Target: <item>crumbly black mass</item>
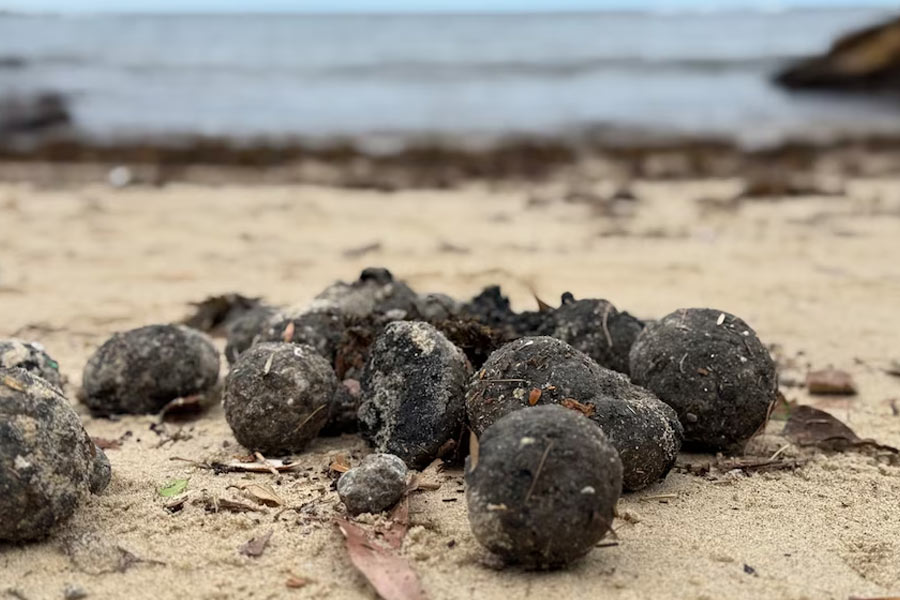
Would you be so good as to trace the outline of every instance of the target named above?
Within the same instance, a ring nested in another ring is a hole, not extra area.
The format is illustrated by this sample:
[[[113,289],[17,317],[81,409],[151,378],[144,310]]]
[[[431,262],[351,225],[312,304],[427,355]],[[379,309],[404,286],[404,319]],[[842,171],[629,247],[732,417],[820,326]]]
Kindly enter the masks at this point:
[[[774,362],[754,331],[743,320],[723,311],[706,308],[679,309],[646,327],[633,346],[630,355],[631,374],[634,382],[649,389],[662,400],[674,408],[684,428],[686,442],[702,450],[739,451],[747,440],[765,423],[770,405],[774,402],[777,390],[777,376]]]
[[[77,415],[57,386],[23,369],[0,369],[0,540],[23,541],[42,538],[71,516],[77,505],[89,492],[99,451],[86,433]],[[98,492],[104,486],[99,480],[96,486]]]
[[[16,339],[0,339],[0,368],[22,368],[36,374],[57,387],[61,387],[62,379],[57,361],[50,357],[40,344]]]
[[[585,354],[558,339],[538,336],[521,338],[497,350],[472,378],[467,392],[466,407],[470,427],[477,435],[506,415],[529,407],[554,404],[563,406],[590,419],[603,429],[610,441],[619,451],[624,469],[624,488],[629,491],[638,490],[665,477],[673,465],[681,445],[683,433],[674,411],[646,390],[632,384],[624,375],[602,367]]]
[[[588,553],[610,528],[622,483],[622,467],[618,454],[601,430],[588,420],[559,406],[544,406],[515,412],[501,419],[485,431],[480,440],[477,461],[470,457],[466,469],[466,493],[470,525],[475,538],[489,550],[508,562],[520,564],[528,568],[550,568],[561,567]]]
[[[362,381],[362,403],[359,410],[360,431],[375,447],[378,452],[395,454],[413,468],[425,466],[435,458],[443,445],[457,438],[465,418],[464,396],[469,372],[465,355],[431,325],[423,322],[397,321],[387,325],[372,348]]]
[[[217,384],[219,373],[219,354],[208,336],[185,326],[163,324],[147,326],[116,334],[102,345],[89,360],[84,368],[82,397],[92,413],[99,416],[124,413],[140,414],[157,412],[169,402],[177,398],[208,392]]]
[[[417,294],[404,282],[395,279],[388,269],[377,267],[370,267],[363,270],[357,280],[351,283],[338,282],[330,286],[317,295],[313,306],[331,305],[350,317],[364,317],[395,312],[398,318],[415,318],[418,313],[417,307],[420,300]]]
[[[239,443],[250,450],[275,455],[281,455],[299,452],[317,435],[329,418],[336,387],[338,383],[330,364],[310,346],[287,343],[262,343],[255,345],[241,355],[225,379],[223,403],[226,419]]]
[[[644,326],[643,322],[625,312],[619,312],[613,304],[604,299],[584,299],[576,301],[569,295],[558,308],[551,312],[540,331],[541,334],[560,339],[588,355],[604,367],[627,374],[629,369],[629,354],[631,347]]]
[[[368,456],[357,466],[345,472],[337,482],[337,492],[351,515],[382,512],[396,504],[406,491],[408,474],[407,466],[398,456],[377,453]]]
[[[490,286],[485,288],[470,301],[462,305],[460,311],[461,315],[474,319],[488,326],[501,331],[510,339],[521,336],[536,335],[543,326],[550,313],[528,311],[517,313],[511,309],[509,299],[503,296],[499,286]]]
[[[225,350],[225,355],[229,364],[233,364],[239,355],[251,346],[267,327],[271,319],[279,312],[277,308],[265,305],[261,305],[250,309],[245,312],[226,326],[227,344]]]
[[[284,311],[272,317],[258,338],[258,343],[288,342],[312,347],[332,364],[345,335],[348,317],[341,309],[330,305]]]

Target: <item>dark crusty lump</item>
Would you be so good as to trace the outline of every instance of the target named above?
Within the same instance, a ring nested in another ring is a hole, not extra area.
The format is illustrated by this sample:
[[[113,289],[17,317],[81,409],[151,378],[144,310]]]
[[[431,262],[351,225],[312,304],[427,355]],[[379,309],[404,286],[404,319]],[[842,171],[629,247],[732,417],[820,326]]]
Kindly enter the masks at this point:
[[[501,419],[485,431],[480,440],[477,461],[472,455],[467,461],[465,478],[469,521],[474,537],[489,550],[508,562],[520,564],[528,568],[551,568],[564,566],[589,552],[610,528],[621,489],[622,467],[618,454],[601,430],[588,420],[571,411],[558,406],[543,406],[515,412]]]
[[[424,322],[397,321],[387,325],[372,347],[362,380],[362,401],[359,411],[360,430],[378,451],[397,455],[413,468],[423,467],[433,460],[444,444],[460,435],[465,415],[464,399],[469,370],[465,355],[434,327]]]
[[[705,450],[739,451],[747,440],[763,425],[777,392],[777,376],[774,362],[754,331],[743,320],[723,311],[706,308],[691,308],[678,310],[649,325],[638,338],[631,350],[630,359],[632,379],[636,383],[647,388],[675,409],[684,428],[686,442]]]
[[[287,343],[261,343],[253,346],[241,355],[226,377],[223,395],[223,406],[226,418],[238,442],[249,450],[278,455],[300,452],[316,436],[328,420],[338,382],[329,363],[310,346]]]
[[[492,354],[481,370],[472,377],[467,394],[466,405],[470,427],[478,434],[507,414],[533,406],[557,404],[586,416],[599,426],[619,452],[624,470],[624,488],[629,491],[638,490],[665,477],[672,467],[680,449],[683,433],[675,412],[648,391],[632,384],[624,375],[600,366],[588,356],[558,339],[541,336],[521,338],[504,346]]]
[[[91,491],[103,491],[109,475],[97,475],[95,469],[101,470],[109,463],[84,430],[78,417],[57,386],[23,369],[0,369],[0,540],[23,541],[43,538],[72,515],[77,505]]]
[[[219,353],[205,334],[181,325],[160,324],[147,326],[116,334],[104,343],[91,357],[84,368],[82,398],[92,413],[99,416],[126,413],[139,414],[157,412],[173,399],[209,392],[217,384],[219,373]]]
[[[603,367],[627,374],[629,369],[629,354],[631,347],[643,328],[645,323],[625,312],[619,312],[613,304],[604,299],[584,299],[576,301],[567,295],[560,307],[551,312],[539,333],[562,340],[591,357]]]

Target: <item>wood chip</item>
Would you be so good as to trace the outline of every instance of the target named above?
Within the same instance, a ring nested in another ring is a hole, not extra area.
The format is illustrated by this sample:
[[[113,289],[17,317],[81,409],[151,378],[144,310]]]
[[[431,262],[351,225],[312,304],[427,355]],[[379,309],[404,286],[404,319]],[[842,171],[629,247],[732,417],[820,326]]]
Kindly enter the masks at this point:
[[[266,548],[273,533],[273,529],[260,536],[252,538],[238,548],[239,552],[249,557],[258,557],[262,555]]]
[[[385,600],[425,600],[426,596],[418,577],[407,560],[397,555],[390,549],[380,545],[364,530],[355,524],[345,519],[334,519],[346,540],[346,547],[352,563],[366,578],[380,596]]]
[[[528,404],[531,406],[535,406],[540,399],[542,394],[541,390],[537,388],[533,388],[529,393]]]
[[[468,467],[469,471],[473,471],[477,467],[479,456],[479,443],[477,435],[472,431],[470,429],[469,450],[469,456]]]
[[[829,368],[827,369],[810,372],[807,376],[806,382],[809,393],[819,395],[854,395],[858,392],[856,386],[850,374],[844,371]]]
[[[293,321],[290,321],[286,326],[282,334],[282,341],[286,343],[290,343],[293,338],[295,330],[295,325]]]
[[[286,587],[293,589],[297,589],[302,588],[314,582],[313,580],[307,577],[303,577],[290,574],[285,582]]]
[[[591,404],[582,403],[572,398],[565,398],[560,403],[563,407],[580,412],[586,416],[590,416],[594,414],[596,408]]]
[[[93,437],[92,439],[95,445],[99,448],[103,450],[116,450],[121,448],[121,440],[117,439],[112,440],[100,437]]]

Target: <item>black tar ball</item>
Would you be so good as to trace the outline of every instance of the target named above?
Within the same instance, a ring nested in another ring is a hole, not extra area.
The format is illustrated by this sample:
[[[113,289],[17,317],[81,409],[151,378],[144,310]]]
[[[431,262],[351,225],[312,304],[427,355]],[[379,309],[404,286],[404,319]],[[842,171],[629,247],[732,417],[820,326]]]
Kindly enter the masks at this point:
[[[71,516],[80,500],[93,488],[100,492],[108,480],[108,473],[99,476],[94,472],[103,470],[102,460],[108,468],[108,462],[86,433],[77,415],[57,387],[23,369],[0,369],[0,492],[0,540],[21,541],[42,538]]]
[[[674,410],[659,400],[650,392],[631,383],[626,376],[600,366],[588,356],[558,339],[547,337],[526,337],[507,344],[492,354],[481,370],[472,377],[467,394],[466,406],[470,427],[478,434],[507,414],[534,406],[558,404],[588,418],[601,428],[619,452],[624,471],[624,490],[635,491],[664,478],[674,464],[681,446],[683,432]]]
[[[237,360],[238,356],[255,343],[256,339],[267,327],[272,318],[277,314],[278,310],[272,306],[261,305],[250,309],[226,326],[227,342],[225,353],[228,363],[232,364]]]
[[[480,543],[506,561],[530,568],[548,568],[561,567],[588,553],[610,528],[622,483],[622,466],[617,453],[601,430],[588,420],[559,406],[543,406],[510,414],[487,429],[480,439],[477,461],[472,455],[468,460],[465,478],[469,520],[473,534]]]
[[[250,450],[275,455],[300,452],[317,435],[329,418],[333,396],[338,383],[330,364],[310,346],[285,343],[263,343],[255,345],[241,355],[225,379],[223,402],[226,419],[239,443]]]
[[[136,414],[157,412],[173,399],[204,393],[212,389],[218,381],[219,369],[219,353],[205,334],[181,325],[150,325],[115,335],[104,343],[87,362],[83,375],[83,399],[94,415],[129,413]]]
[[[396,454],[410,467],[418,468],[428,464],[448,441],[457,439],[460,434],[465,415],[464,398],[469,372],[465,355],[434,327],[424,322],[398,321],[387,325],[372,347],[362,380],[362,403],[359,410],[360,430],[375,447],[377,452]]]
[[[586,299],[574,301],[569,294],[560,307],[551,313],[541,328],[540,334],[560,339],[588,355],[604,367],[627,374],[629,367],[629,354],[631,347],[643,328],[645,323],[625,312],[619,312],[608,300],[596,299]]]
[[[684,428],[686,442],[703,449],[729,451],[738,451],[765,422],[770,405],[775,401],[777,386],[775,364],[755,333],[743,320],[722,311],[703,308],[678,310],[647,326],[632,348],[630,356],[631,374],[634,382],[651,390],[662,400],[674,408]]]

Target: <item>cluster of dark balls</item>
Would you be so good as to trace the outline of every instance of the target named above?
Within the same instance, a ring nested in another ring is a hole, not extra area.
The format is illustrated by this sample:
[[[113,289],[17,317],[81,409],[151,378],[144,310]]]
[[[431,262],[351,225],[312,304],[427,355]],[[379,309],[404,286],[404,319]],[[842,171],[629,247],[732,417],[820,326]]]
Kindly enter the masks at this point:
[[[465,456],[470,430],[480,441],[466,461],[468,512],[474,535],[484,546],[508,561],[534,568],[559,567],[588,552],[608,532],[620,492],[641,489],[666,477],[684,443],[703,450],[736,451],[763,425],[777,389],[774,362],[751,328],[736,316],[710,309],[683,309],[647,324],[601,299],[581,299],[564,293],[560,307],[515,313],[498,287],[488,287],[467,303],[439,294],[419,295],[385,269],[369,268],[355,282],[333,284],[300,310],[256,305],[226,324],[229,370],[221,393],[225,416],[237,440],[250,451],[281,455],[301,452],[317,436],[358,431],[378,453],[342,476],[337,488],[350,514],[388,509],[406,490],[407,468],[421,469],[434,460]],[[82,399],[95,415],[156,412],[175,398],[214,392],[217,388],[220,355],[205,334],[177,325],[153,325],[115,335],[98,349],[84,369]],[[16,355],[37,371],[48,367],[32,350],[16,348]],[[0,458],[15,466],[17,458],[4,448]]]

